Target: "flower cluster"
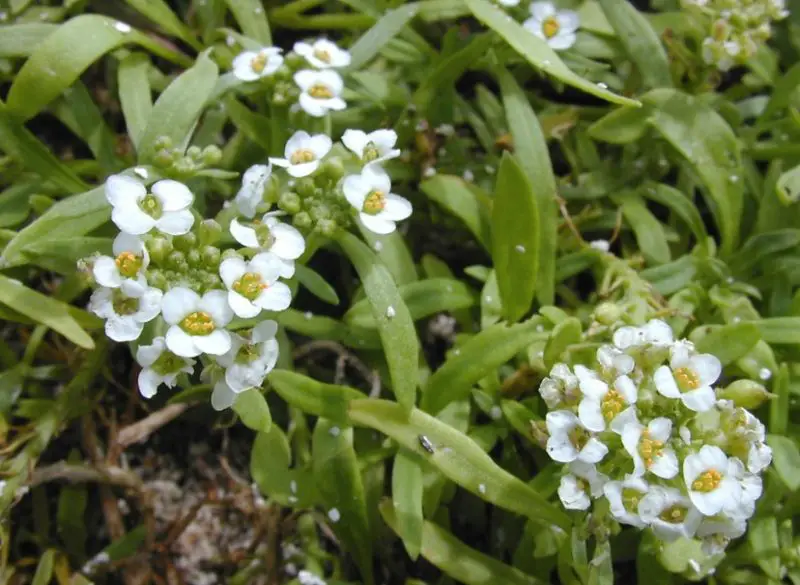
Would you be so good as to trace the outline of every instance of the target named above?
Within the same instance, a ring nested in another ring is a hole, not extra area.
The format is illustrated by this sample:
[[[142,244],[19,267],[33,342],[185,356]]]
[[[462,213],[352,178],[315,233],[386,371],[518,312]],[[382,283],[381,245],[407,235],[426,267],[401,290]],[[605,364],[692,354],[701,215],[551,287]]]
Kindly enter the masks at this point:
[[[714,388],[723,368],[714,355],[698,353],[690,341],[673,339],[672,329],[664,321],[652,320],[642,327],[623,326],[613,333],[613,343],[599,347],[594,364],[556,364],[538,388],[550,411],[546,417],[546,451],[552,459],[567,465],[558,492],[564,507],[573,510],[589,510],[593,499],[605,498],[616,522],[642,528],[650,527],[657,537],[667,542],[682,537],[702,539],[705,552],[712,554],[723,551],[730,539],[742,536],[762,490],[761,472],[771,463],[771,450],[765,443],[765,426],[751,413],[727,400],[718,400]]]
[[[715,66],[722,71],[726,71],[735,65],[745,64],[770,37],[772,22],[780,20],[788,16],[785,0],[752,0],[744,3],[739,0],[683,0],[684,7],[710,22],[709,35],[703,40],[702,53],[704,61]]]
[[[325,39],[318,39],[312,43],[302,42],[295,43],[292,53],[284,60],[281,47],[264,47],[258,50],[248,50],[239,54],[233,61],[233,75],[241,81],[250,82],[261,81],[274,82],[273,77],[291,76],[294,87],[282,85],[276,88],[275,94],[281,96],[278,101],[284,101],[284,95],[296,96],[299,107],[312,117],[323,117],[330,111],[338,111],[346,109],[346,102],[341,98],[344,87],[343,78],[334,69],[347,67],[351,61],[350,53],[340,48],[334,43]]]

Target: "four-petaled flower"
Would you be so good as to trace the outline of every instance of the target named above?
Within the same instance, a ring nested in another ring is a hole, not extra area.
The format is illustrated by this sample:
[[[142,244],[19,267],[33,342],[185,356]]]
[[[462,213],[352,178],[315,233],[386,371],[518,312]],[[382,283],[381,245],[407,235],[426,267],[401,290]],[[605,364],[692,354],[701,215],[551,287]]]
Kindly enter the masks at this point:
[[[162,303],[162,315],[169,327],[166,334],[166,345],[169,350],[181,357],[195,357],[203,353],[214,355],[222,355],[231,348],[231,335],[225,328],[232,319],[234,313],[228,303],[228,295],[223,290],[213,290],[205,293],[202,297],[192,290],[184,287],[177,287],[169,290],[164,296]]]
[[[558,462],[567,463],[577,460],[587,463],[597,463],[603,459],[608,451],[608,447],[591,434],[581,423],[578,417],[570,411],[560,410],[547,413],[546,424],[549,435],[546,449],[551,458]]]
[[[142,240],[138,237],[121,231],[115,238],[112,247],[113,257],[99,256],[95,261],[92,269],[94,278],[99,285],[110,288],[119,288],[125,280],[137,280],[149,264],[149,256]]]
[[[233,73],[235,77],[243,81],[254,81],[273,74],[280,68],[283,63],[282,50],[276,47],[266,47],[256,51],[246,51],[241,53],[234,58],[233,63]]]
[[[681,537],[690,538],[694,535],[703,518],[702,514],[693,506],[691,501],[677,489],[660,486],[651,486],[648,492],[639,502],[638,511],[641,519],[649,525],[657,537],[667,542],[673,541]]]
[[[349,129],[342,135],[342,143],[351,151],[365,164],[378,164],[399,156],[401,151],[395,148],[397,140],[397,135],[395,131],[382,129],[367,133],[361,130]]]
[[[127,279],[123,281],[118,288],[100,288],[94,291],[89,302],[89,309],[99,317],[106,319],[105,328],[106,335],[114,341],[132,341],[139,338],[145,324],[160,314],[163,291],[148,286],[144,277],[140,276],[137,280]]]
[[[194,222],[194,218],[190,209],[194,199],[192,192],[184,185],[177,181],[166,179],[158,181],[151,186],[149,192],[143,183],[136,179],[125,175],[111,175],[105,183],[105,192],[107,200],[112,206],[112,220],[121,231],[133,235],[140,235],[148,233],[154,228],[168,235],[184,235],[190,230]]]
[[[341,76],[333,70],[316,71],[307,69],[296,72],[294,76],[294,81],[301,91],[298,102],[301,108],[309,115],[313,117],[323,117],[329,110],[337,111],[346,109],[346,103],[341,97],[344,85]]]
[[[349,52],[340,48],[334,42],[321,38],[312,43],[302,42],[296,42],[293,47],[294,52],[305,58],[308,63],[318,69],[340,68],[349,66],[351,60],[351,56]]]
[[[294,261],[302,255],[305,250],[305,241],[300,232],[293,227],[278,220],[282,212],[270,212],[265,214],[259,222],[244,224],[235,219],[231,221],[230,230],[231,234],[238,243],[245,247],[271,253],[281,261],[282,266],[280,272],[281,278],[290,278],[294,275],[295,269]]]
[[[249,338],[238,335],[233,335],[231,349],[225,354],[217,358],[217,362],[225,368],[225,383],[233,392],[238,394],[250,388],[261,386],[265,377],[274,367],[277,362],[278,354],[278,343],[275,337],[277,330],[277,322],[266,319],[253,328]]]
[[[563,50],[572,46],[576,41],[576,32],[580,23],[577,13],[570,10],[557,10],[551,2],[545,1],[531,3],[530,8],[531,16],[522,25],[536,36],[544,40],[552,49]]]
[[[349,175],[344,179],[342,189],[347,200],[358,212],[359,218],[366,228],[377,234],[387,234],[396,230],[395,222],[408,218],[412,212],[412,207],[409,201],[402,197],[391,192],[391,182],[389,176],[378,167],[374,167],[367,165],[359,175]]]
[[[618,522],[640,528],[644,528],[646,524],[639,515],[638,509],[640,501],[649,492],[649,487],[646,481],[639,477],[627,476],[623,481],[610,481],[604,484],[603,491],[609,503],[611,513]]]
[[[307,176],[315,172],[319,166],[321,159],[325,157],[332,148],[332,142],[329,136],[323,134],[311,135],[304,131],[298,131],[285,143],[284,158],[269,158],[270,162],[277,166],[285,168],[290,176],[298,178]]]
[[[618,422],[622,413],[630,406],[636,403],[638,391],[634,383],[626,374],[616,378],[611,386],[594,373],[584,367],[576,366],[576,371],[583,396],[578,408],[579,417],[584,427],[591,431],[602,432],[608,426],[620,435],[623,431],[624,418]]]
[[[736,478],[740,472],[739,468],[744,469],[740,460],[733,458],[729,458],[718,446],[704,445],[698,452],[688,455],[683,462],[683,476],[691,500],[695,507],[703,514],[711,517],[726,508],[735,508],[741,496],[741,487]]]
[[[251,318],[256,316],[263,310],[281,311],[287,308],[291,302],[291,291],[286,284],[278,281],[283,265],[279,258],[269,253],[260,253],[247,262],[239,257],[226,258],[220,265],[220,276],[228,290],[227,295],[228,303],[235,314],[242,318]]]
[[[669,446],[669,442],[672,430],[672,421],[664,417],[659,417],[650,421],[646,427],[635,420],[626,423],[622,432],[622,442],[625,449],[634,461],[633,475],[639,477],[649,472],[663,479],[670,479],[676,476],[679,470],[677,457],[673,449]]]
[[[136,360],[142,368],[138,376],[138,385],[141,395],[146,398],[150,398],[156,394],[159,385],[164,384],[170,388],[174,386],[180,373],[190,374],[194,371],[195,360],[179,356],[167,349],[165,338],[160,336],[153,339],[152,344],[139,346],[136,352]]]
[[[587,510],[591,504],[590,497],[596,498],[602,495],[604,486],[609,479],[606,475],[598,472],[595,465],[575,460],[568,465],[569,473],[562,476],[558,490],[559,497],[566,509],[577,510]]]
[[[558,363],[553,366],[548,376],[543,379],[539,387],[539,392],[549,409],[555,408],[563,402],[570,402],[574,400],[578,393],[578,378],[570,369],[566,364]]]
[[[719,377],[721,373],[721,365],[719,360],[711,354],[695,354],[685,345],[676,345],[671,349],[670,366],[661,366],[655,371],[653,378],[657,391],[662,395],[668,398],[679,398],[688,409],[698,412],[702,412],[711,408],[716,403],[716,394],[711,386]]]
[[[251,218],[255,216],[258,205],[263,202],[263,196],[265,188],[271,174],[271,164],[269,165],[254,165],[248,168],[243,175],[242,180],[242,185],[237,194],[234,201],[241,213],[246,217]]]

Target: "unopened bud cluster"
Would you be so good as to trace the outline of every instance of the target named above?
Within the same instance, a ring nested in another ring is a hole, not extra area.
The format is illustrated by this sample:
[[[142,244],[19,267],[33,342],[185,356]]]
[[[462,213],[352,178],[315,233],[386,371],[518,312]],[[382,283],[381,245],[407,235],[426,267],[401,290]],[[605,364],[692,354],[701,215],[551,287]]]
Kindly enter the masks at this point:
[[[613,343],[600,346],[592,363],[556,364],[538,388],[547,405],[546,428],[536,427],[551,458],[566,465],[558,492],[565,509],[588,510],[594,500],[605,499],[611,515],[618,523],[649,529],[664,542],[682,537],[699,539],[708,554],[720,553],[731,539],[741,536],[762,492],[761,474],[771,462],[771,450],[765,443],[765,427],[752,413],[730,400],[719,399],[715,386],[723,372],[720,362],[714,355],[698,353],[691,341],[674,339],[671,327],[662,320],[652,320],[642,327],[624,326],[613,332]]]

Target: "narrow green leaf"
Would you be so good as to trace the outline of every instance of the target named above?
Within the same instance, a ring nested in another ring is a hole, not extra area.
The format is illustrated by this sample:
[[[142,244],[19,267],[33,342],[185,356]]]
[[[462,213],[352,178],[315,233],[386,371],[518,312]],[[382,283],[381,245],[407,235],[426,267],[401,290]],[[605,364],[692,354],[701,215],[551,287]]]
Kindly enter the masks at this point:
[[[159,26],[168,33],[184,41],[191,46],[197,49],[201,47],[190,30],[175,14],[164,0],[126,0],[124,1],[151,21]]]
[[[406,550],[412,560],[416,560],[420,554],[422,543],[424,522],[423,513],[423,498],[424,492],[423,479],[423,472],[418,460],[401,449],[394,458],[392,473],[392,500],[396,522],[393,528],[402,539]]]
[[[270,152],[271,148],[271,124],[268,118],[253,111],[243,104],[233,96],[229,96],[225,101],[226,111],[234,125],[241,130],[244,135],[263,148],[266,152]]]
[[[329,518],[333,514],[332,521],[334,530],[345,543],[350,553],[354,556],[365,585],[374,585],[372,550],[373,537],[370,531],[365,495],[357,458],[353,446],[353,427],[341,429],[337,432],[332,432],[333,426],[330,421],[322,418],[317,421],[312,437],[312,454],[313,472],[315,480],[328,512]]]
[[[758,327],[761,334],[761,338],[768,343],[773,344],[800,344],[800,317],[778,317],[758,320],[752,322]]]
[[[491,222],[492,226],[492,255],[504,316],[511,322],[516,322],[529,311],[533,300],[538,275],[540,210],[531,183],[513,155],[505,151],[500,164],[495,188]]]
[[[376,251],[378,259],[388,268],[397,285],[400,286],[415,282],[418,278],[416,267],[412,256],[404,237],[397,231],[383,235],[372,232],[359,223],[359,230],[363,238],[372,249]]]
[[[0,37],[0,58],[19,57],[27,57],[50,35],[58,28],[58,25],[49,23],[20,23],[11,25],[3,25],[2,29],[3,33]]]
[[[44,239],[40,241],[35,241],[25,248],[24,255],[31,263],[64,275],[71,275],[75,274],[78,259],[86,258],[97,252],[108,255],[112,253],[112,240],[108,238],[86,237],[77,236],[68,238]]]
[[[508,361],[531,342],[531,335],[535,334],[537,325],[542,322],[538,319],[532,319],[525,322],[509,326],[502,324],[495,324],[485,329],[459,346],[457,354],[451,353],[447,360],[429,379],[423,392],[422,407],[428,412],[437,413],[450,403],[469,395],[472,385]]]
[[[353,328],[337,320],[327,317],[314,315],[310,312],[300,312],[291,308],[273,315],[273,318],[283,327],[314,339],[321,339],[340,342],[346,346],[358,349],[381,349],[381,341],[377,331]]]
[[[351,400],[364,398],[364,394],[351,387],[322,383],[297,373],[276,369],[269,374],[268,380],[277,393],[288,403],[304,412],[316,416],[324,417],[342,424],[347,424],[348,418],[348,405]]]
[[[205,53],[198,58],[195,64],[172,82],[161,94],[154,105],[146,127],[140,136],[139,160],[142,164],[152,161],[156,153],[155,144],[158,138],[164,136],[169,137],[176,146],[186,142],[213,88],[218,76],[218,67]]]
[[[238,395],[233,405],[233,410],[238,414],[242,421],[248,428],[261,432],[269,432],[272,424],[272,419],[269,407],[263,394],[258,388],[252,388]]]
[[[766,575],[777,582],[781,582],[781,569],[780,546],[778,536],[777,520],[775,516],[761,516],[751,520],[748,532],[748,539],[751,549],[753,558]]]
[[[268,497],[287,507],[307,508],[319,504],[319,497],[311,470],[307,467],[298,465],[290,469],[292,458],[288,439],[278,425],[272,425],[269,431],[257,433],[250,456],[250,474],[261,492]]]
[[[392,382],[392,389],[399,403],[408,410],[415,404],[418,365],[419,343],[411,316],[388,270],[368,247],[355,236],[343,231],[338,241],[358,272],[364,287],[364,291],[372,307],[373,316],[377,323]]]
[[[666,184],[659,183],[645,188],[641,192],[645,197],[667,207],[677,215],[692,231],[698,244],[704,245],[708,237],[706,228],[699,211],[694,203],[680,191]]]
[[[628,56],[636,65],[646,88],[673,87],[667,55],[659,38],[647,19],[638,11],[634,5],[625,0],[599,0],[599,4],[625,50]]]
[[[703,353],[712,353],[719,359],[723,366],[727,365],[746,355],[757,343],[760,339],[758,327],[751,322],[742,321],[715,328],[703,337],[696,341],[697,351]]]
[[[409,4],[387,12],[350,47],[351,61],[349,68],[353,70],[358,70],[379,53],[382,48],[398,34],[419,11],[419,4]]]
[[[538,269],[535,279],[535,293],[540,304],[552,304],[554,300],[557,230],[559,221],[556,200],[558,194],[546,139],[538,119],[524,92],[511,74],[504,69],[499,69],[497,75],[501,90],[507,125],[512,135],[516,160],[529,179],[538,213],[538,225],[530,226],[536,233],[538,256]]]
[[[460,177],[438,174],[424,181],[420,185],[421,190],[430,198],[463,222],[485,249],[490,249],[491,243],[490,208],[489,198],[481,191],[476,188],[472,188]]]
[[[152,110],[152,99],[148,71],[150,64],[149,58],[141,53],[131,53],[120,62],[118,72],[119,99],[127,130],[135,148],[140,149],[140,138],[146,127]]]
[[[790,205],[796,203],[800,200],[800,164],[782,173],[779,177],[775,187],[776,193],[780,201],[785,205]]]
[[[42,555],[37,565],[36,571],[33,577],[32,585],[45,585],[49,584],[53,576],[56,553],[56,549],[47,549]]]
[[[743,206],[743,175],[739,144],[733,131],[724,119],[707,105],[696,98],[671,89],[660,89],[649,92],[641,99],[653,109],[649,120],[651,125],[686,159],[687,163],[705,184],[708,200],[721,234],[721,250],[723,254],[732,254],[738,244],[740,224]]]
[[[296,264],[296,269],[295,276],[300,284],[304,286],[311,293],[318,298],[331,305],[338,305],[340,301],[335,289],[320,275],[316,272],[304,265]]]
[[[461,281],[447,278],[434,278],[413,283],[399,287],[398,290],[414,321],[422,319],[443,311],[452,311],[470,307],[476,305],[476,295],[470,287]],[[364,299],[356,302],[344,316],[344,321],[353,326],[369,329],[373,329],[377,326],[368,301]]]
[[[262,0],[225,0],[225,1],[244,34],[249,37],[260,42],[265,46],[270,46],[272,43],[272,39],[269,25]]]
[[[568,317],[555,325],[545,346],[543,359],[547,367],[552,367],[556,362],[561,361],[561,357],[568,347],[581,341],[581,332],[582,330],[580,321],[574,317]]]
[[[767,441],[773,452],[773,466],[775,470],[780,478],[792,492],[796,492],[800,487],[800,451],[795,441],[789,437],[773,434],[768,434]]]
[[[624,217],[636,236],[637,243],[646,260],[652,264],[665,264],[671,260],[671,253],[666,240],[666,235],[661,223],[649,210],[641,197],[633,193],[617,196],[617,200],[621,200],[621,209]]]
[[[40,293],[23,285],[19,281],[0,275],[0,302],[14,310],[56,331],[77,345],[87,349],[94,349],[94,343],[91,337],[75,320],[69,313],[67,304]]]
[[[794,248],[800,244],[800,229],[782,229],[757,234],[749,238],[730,262],[731,267],[737,271],[743,273],[760,266],[771,256]]]
[[[643,137],[648,128],[648,112],[646,108],[639,109],[620,107],[610,112],[592,124],[589,128],[588,132],[593,139],[615,144],[627,144],[637,141]]]
[[[775,435],[782,435],[786,433],[789,423],[790,406],[789,397],[789,371],[787,366],[784,362],[780,367],[774,378],[771,390],[773,391],[774,397],[770,404],[769,421],[768,427],[770,432]]]
[[[451,480],[482,499],[499,507],[527,517],[541,524],[554,524],[564,528],[570,525],[569,518],[527,485],[500,467],[470,438],[443,422],[417,409],[412,409],[410,414],[398,404],[384,400],[354,400],[350,405],[350,416],[353,423],[378,430],[395,440],[403,447],[423,458]],[[420,437],[425,437],[433,449],[432,454],[421,445]]]
[[[775,85],[771,93],[770,98],[759,119],[759,122],[767,120],[774,116],[775,113],[786,108],[791,103],[793,94],[800,83],[800,63],[796,63],[788,70]]]
[[[575,73],[566,65],[555,51],[549,47],[545,41],[531,34],[520,24],[509,18],[505,11],[486,0],[465,0],[466,4],[477,19],[503,37],[508,44],[530,63],[535,67],[563,82],[613,103],[631,106],[640,106],[639,102],[613,93],[581,77]]]
[[[38,174],[43,179],[51,181],[56,185],[69,193],[78,193],[86,190],[88,186],[69,168],[65,165],[37,138],[29,131],[12,115],[7,106],[0,101],[0,150],[28,169]]]

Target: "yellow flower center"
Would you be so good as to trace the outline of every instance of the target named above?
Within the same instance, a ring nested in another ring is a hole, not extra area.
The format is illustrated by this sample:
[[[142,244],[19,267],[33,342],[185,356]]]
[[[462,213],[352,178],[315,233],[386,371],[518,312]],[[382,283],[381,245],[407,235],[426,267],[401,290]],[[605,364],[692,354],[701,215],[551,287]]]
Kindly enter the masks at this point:
[[[622,493],[622,500],[624,508],[629,512],[637,512],[639,503],[643,496],[642,492],[631,488],[623,488]]]
[[[299,149],[292,153],[290,158],[290,162],[295,165],[306,163],[314,161],[316,157],[312,150],[306,149]]]
[[[120,274],[128,278],[132,278],[137,275],[142,265],[142,259],[131,252],[127,251],[121,253],[116,257],[115,262]]]
[[[589,440],[589,436],[587,432],[583,428],[576,426],[568,433],[568,436],[571,444],[579,451],[580,451],[585,447]]]
[[[674,370],[674,376],[680,389],[683,391],[687,391],[694,390],[700,387],[700,380],[698,374],[693,370],[687,367],[682,367]]]
[[[660,457],[663,453],[664,442],[651,439],[649,435],[649,431],[645,430],[642,434],[639,445],[639,452],[643,459],[646,467],[649,469],[653,464],[655,458]]]
[[[323,84],[317,83],[308,89],[308,94],[315,98],[320,99],[329,99],[335,96],[329,87]]]
[[[609,422],[621,412],[625,404],[623,397],[616,390],[611,388],[604,397],[601,403],[601,411],[604,418],[607,423]]]
[[[692,483],[692,490],[703,492],[710,492],[716,489],[719,485],[722,479],[722,474],[718,471],[714,469],[711,469],[699,475]]]
[[[676,504],[664,510],[659,516],[660,519],[666,522],[674,524],[678,524],[684,521],[687,515],[688,511],[684,506],[678,505]]]
[[[363,212],[370,214],[376,214],[382,211],[386,207],[385,193],[379,190],[372,190],[367,196],[363,205]]]
[[[327,50],[319,49],[315,49],[313,52],[313,56],[319,60],[329,64],[331,60],[331,55]]]
[[[259,73],[263,72],[268,62],[268,55],[264,53],[260,53],[251,60],[251,67],[254,72]]]
[[[548,16],[542,23],[542,31],[545,37],[549,39],[555,36],[559,32],[560,28],[560,24],[555,16]]]
[[[370,142],[365,145],[363,152],[363,159],[366,163],[377,159],[381,156],[379,150],[373,142]]]
[[[151,194],[147,194],[144,198],[140,203],[140,208],[147,214],[152,217],[156,219],[160,218],[163,210],[159,201],[156,197]]]
[[[252,302],[269,286],[263,282],[261,277],[258,273],[247,272],[240,279],[235,281],[232,287],[232,289]]]
[[[125,316],[135,314],[139,309],[139,299],[125,296],[122,292],[117,289],[112,300],[112,304],[114,311],[117,315]]]
[[[185,330],[188,333],[195,336],[208,335],[214,331],[215,327],[211,315],[202,311],[195,311],[186,316],[180,323],[181,328]]]

